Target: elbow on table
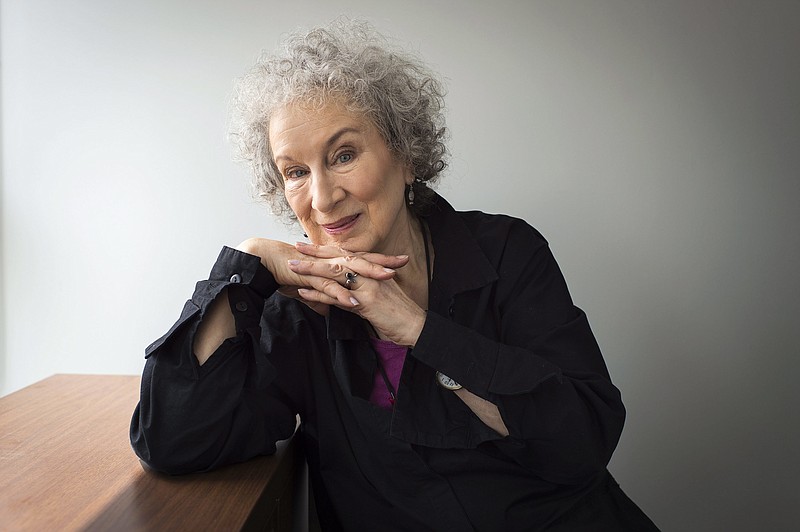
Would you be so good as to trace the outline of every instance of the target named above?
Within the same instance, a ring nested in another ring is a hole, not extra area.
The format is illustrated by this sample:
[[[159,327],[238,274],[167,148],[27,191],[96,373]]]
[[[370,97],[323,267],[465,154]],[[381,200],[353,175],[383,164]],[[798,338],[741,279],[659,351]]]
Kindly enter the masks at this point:
[[[213,469],[216,458],[212,457],[209,451],[191,450],[190,446],[182,444],[178,440],[166,441],[156,433],[147,430],[139,418],[137,410],[133,417],[130,429],[130,442],[133,450],[145,468],[170,475],[188,474]]]
[[[135,454],[139,458],[140,462],[146,470],[150,470],[170,475],[176,475],[193,473],[208,469],[192,460],[188,460],[186,454],[162,447],[149,444],[143,432],[131,430],[131,445]]]
[[[211,471],[226,464],[219,457],[208,451],[197,453],[192,453],[183,448],[149,446],[141,440],[136,440],[132,438],[131,441],[134,452],[138,457],[145,470],[150,470],[169,475],[181,475]]]

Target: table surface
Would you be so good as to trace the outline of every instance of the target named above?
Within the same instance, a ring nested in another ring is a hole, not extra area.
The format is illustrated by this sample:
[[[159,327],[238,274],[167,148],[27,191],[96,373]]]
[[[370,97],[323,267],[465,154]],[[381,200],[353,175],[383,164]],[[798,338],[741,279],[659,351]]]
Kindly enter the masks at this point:
[[[254,518],[259,520],[258,528],[264,528],[265,519],[276,519],[274,508],[286,494],[285,478],[291,477],[293,451],[290,442],[280,442],[275,456],[263,457],[208,473],[172,477],[145,470],[131,449],[128,436],[130,419],[138,398],[140,378],[132,376],[55,375],[0,399],[0,530],[234,530],[253,527]],[[275,476],[284,479],[276,487]]]

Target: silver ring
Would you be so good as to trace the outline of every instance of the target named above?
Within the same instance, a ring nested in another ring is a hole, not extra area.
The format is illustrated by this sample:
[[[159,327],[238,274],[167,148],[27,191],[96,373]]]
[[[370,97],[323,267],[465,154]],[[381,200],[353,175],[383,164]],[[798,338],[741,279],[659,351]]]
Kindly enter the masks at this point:
[[[356,278],[357,278],[359,274],[357,273],[349,271],[345,273],[345,281],[344,286],[348,289],[352,289],[352,287],[356,282]]]

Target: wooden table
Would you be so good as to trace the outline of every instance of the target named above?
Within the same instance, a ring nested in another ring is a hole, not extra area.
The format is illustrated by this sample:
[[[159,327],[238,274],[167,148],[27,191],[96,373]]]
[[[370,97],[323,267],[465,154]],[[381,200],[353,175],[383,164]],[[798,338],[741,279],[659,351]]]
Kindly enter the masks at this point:
[[[131,449],[128,436],[130,418],[138,399],[140,377],[124,376],[56,375],[0,399],[0,530],[115,530],[291,530],[296,452],[290,441],[279,443],[276,455],[256,459],[209,473],[172,477],[145,470]]]

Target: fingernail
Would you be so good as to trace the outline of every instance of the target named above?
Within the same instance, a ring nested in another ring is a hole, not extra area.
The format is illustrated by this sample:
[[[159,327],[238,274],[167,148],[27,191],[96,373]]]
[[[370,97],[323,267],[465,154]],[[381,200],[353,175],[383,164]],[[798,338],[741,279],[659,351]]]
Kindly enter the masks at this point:
[[[395,273],[395,270],[393,269],[384,267],[383,270],[388,273]]]
[[[399,259],[404,260],[408,258],[408,255],[397,255],[396,257]]]
[[[308,289],[300,288],[298,290],[297,288],[297,293],[302,296],[306,295],[309,291]]]
[[[288,263],[293,266],[299,265],[300,261],[301,260],[295,259],[292,259],[288,260]]]
[[[359,303],[355,298],[351,296],[350,298],[349,298],[352,305],[354,306],[358,306],[359,304]]]

